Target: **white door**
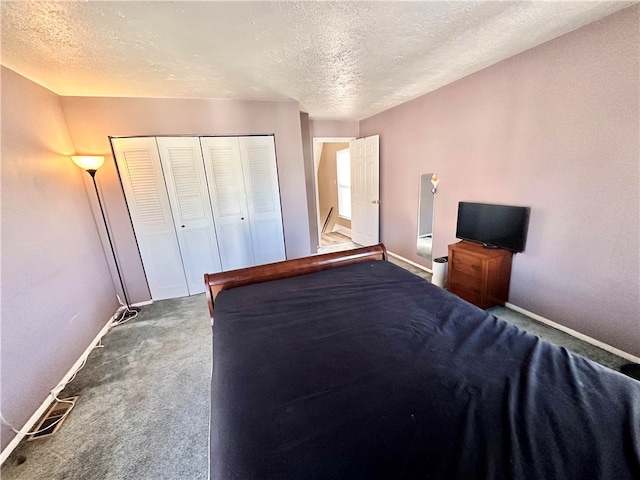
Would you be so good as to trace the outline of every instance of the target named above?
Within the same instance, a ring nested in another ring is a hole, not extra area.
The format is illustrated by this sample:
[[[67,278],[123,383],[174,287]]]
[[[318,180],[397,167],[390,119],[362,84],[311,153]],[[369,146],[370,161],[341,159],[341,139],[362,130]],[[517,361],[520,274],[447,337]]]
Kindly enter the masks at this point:
[[[351,172],[351,191],[352,211],[351,226],[353,242],[360,245],[367,246],[379,243],[379,136],[375,135],[350,142]]]
[[[285,260],[284,238],[274,141],[274,136],[253,136],[251,137],[240,137],[240,148],[244,175],[244,179],[255,264],[265,264]]]
[[[156,137],[165,180],[173,215],[173,219],[182,256],[182,260],[190,295],[205,292],[205,286],[203,278],[205,273],[216,273],[222,271],[219,253],[200,143],[198,137]]]
[[[189,294],[176,234],[172,214],[163,176],[155,138],[151,137],[123,138],[111,139],[115,155],[133,224],[151,295],[153,300],[185,296]]]
[[[238,137],[200,137],[204,158],[205,168],[217,234],[222,267],[226,271],[250,266],[255,264],[253,252],[244,183],[239,141]]]

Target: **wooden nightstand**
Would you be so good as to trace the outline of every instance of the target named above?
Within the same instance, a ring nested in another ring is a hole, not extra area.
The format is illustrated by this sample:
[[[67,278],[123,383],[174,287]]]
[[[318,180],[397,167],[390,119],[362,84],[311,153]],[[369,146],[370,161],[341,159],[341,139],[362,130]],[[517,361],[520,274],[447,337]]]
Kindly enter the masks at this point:
[[[508,298],[512,259],[512,252],[504,249],[494,249],[486,248],[480,244],[466,241],[462,241],[448,246],[449,261],[448,266],[448,290],[466,300],[484,309],[497,305],[503,305]]]

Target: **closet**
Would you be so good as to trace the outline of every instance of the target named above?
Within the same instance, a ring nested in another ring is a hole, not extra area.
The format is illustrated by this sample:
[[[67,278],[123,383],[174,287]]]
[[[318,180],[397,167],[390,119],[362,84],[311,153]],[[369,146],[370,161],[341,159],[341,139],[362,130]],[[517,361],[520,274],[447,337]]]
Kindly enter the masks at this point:
[[[116,161],[152,298],[156,300],[196,294],[204,291],[203,274],[284,260],[285,252],[274,140],[273,136],[221,137],[186,137],[139,137],[111,139]]]
[[[253,137],[204,137],[200,139],[204,154],[205,166],[220,245],[220,253],[223,271],[279,261],[285,258],[284,243],[280,202],[273,137],[255,136]]]

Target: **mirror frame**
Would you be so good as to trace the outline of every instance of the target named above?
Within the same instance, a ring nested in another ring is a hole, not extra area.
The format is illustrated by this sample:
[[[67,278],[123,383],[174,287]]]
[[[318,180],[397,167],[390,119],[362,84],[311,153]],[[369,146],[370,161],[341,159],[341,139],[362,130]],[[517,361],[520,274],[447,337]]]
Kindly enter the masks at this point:
[[[420,175],[418,215],[417,222],[416,249],[417,255],[425,259],[429,262],[428,269],[432,271],[432,264],[433,220],[434,220],[436,189],[432,183],[432,178],[437,175],[434,173],[424,173]],[[430,229],[430,233],[425,231]]]

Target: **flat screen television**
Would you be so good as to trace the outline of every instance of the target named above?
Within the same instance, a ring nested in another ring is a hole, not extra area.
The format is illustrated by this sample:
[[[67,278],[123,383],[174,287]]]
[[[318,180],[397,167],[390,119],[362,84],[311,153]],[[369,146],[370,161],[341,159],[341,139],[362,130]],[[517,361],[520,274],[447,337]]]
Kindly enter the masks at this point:
[[[524,250],[527,232],[530,207],[511,206],[465,202],[459,202],[456,233],[456,237],[461,239],[484,244],[487,248],[502,248],[521,253]]]

